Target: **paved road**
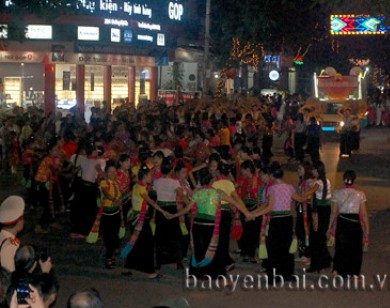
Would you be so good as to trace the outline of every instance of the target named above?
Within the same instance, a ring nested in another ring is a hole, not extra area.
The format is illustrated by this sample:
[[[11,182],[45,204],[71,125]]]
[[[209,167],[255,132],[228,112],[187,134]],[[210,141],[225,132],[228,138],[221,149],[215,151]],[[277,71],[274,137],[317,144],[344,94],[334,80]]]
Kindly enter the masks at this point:
[[[185,275],[172,266],[162,267],[163,278],[158,281],[151,281],[136,275],[130,278],[121,276],[121,264],[115,269],[111,271],[102,268],[103,251],[101,242],[95,245],[89,245],[80,240],[70,239],[67,232],[47,235],[37,235],[31,231],[37,216],[36,210],[28,212],[26,216],[29,221],[21,241],[48,246],[52,254],[55,266],[55,271],[60,283],[61,288],[59,293],[57,307],[65,307],[67,297],[75,290],[88,287],[95,287],[100,291],[107,307],[152,307],[164,300],[184,296],[193,307],[256,307],[260,306],[271,307],[307,307],[315,305],[317,307],[390,307],[390,205],[388,201],[390,182],[390,128],[374,128],[363,131],[361,150],[349,159],[338,157],[338,144],[334,142],[324,142],[320,155],[327,167],[328,175],[334,187],[340,187],[342,183],[341,178],[343,171],[349,168],[356,169],[358,176],[357,186],[366,192],[372,228],[370,251],[364,255],[363,272],[371,284],[375,274],[389,274],[384,284],[385,290],[379,291],[317,290],[298,291],[294,284],[292,291],[287,288],[264,290],[264,281],[261,289],[257,288],[258,265],[238,263],[231,275],[240,275],[240,282],[234,292],[227,290],[202,290],[199,284],[196,290],[186,288]],[[297,183],[296,165],[288,164],[282,153],[281,146],[283,139],[275,141],[275,156],[284,163],[287,169],[286,178],[292,183]],[[21,191],[17,180],[3,175],[0,179],[0,199],[10,193]],[[256,281],[254,289],[249,290],[242,287],[244,275],[251,275]],[[309,274],[305,276],[308,285],[318,280],[318,275]],[[303,269],[301,264],[297,264],[296,271],[302,280]],[[329,275],[330,271],[322,273]]]

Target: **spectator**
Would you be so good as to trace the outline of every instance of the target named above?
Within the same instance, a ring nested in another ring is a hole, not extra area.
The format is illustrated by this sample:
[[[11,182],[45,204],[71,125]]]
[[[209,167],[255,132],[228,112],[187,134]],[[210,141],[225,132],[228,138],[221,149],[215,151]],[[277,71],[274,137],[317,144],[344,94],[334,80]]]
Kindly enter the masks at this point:
[[[102,300],[98,291],[94,289],[88,289],[86,290],[78,291],[74,293],[69,297],[67,305],[67,308],[100,308],[104,307]]]
[[[16,236],[23,230],[24,226],[24,216],[25,202],[21,197],[17,196],[10,196],[4,200],[0,207],[0,222],[1,226],[0,239],[0,265],[11,272],[15,271],[15,265],[14,258],[16,251],[19,246],[20,242]]]

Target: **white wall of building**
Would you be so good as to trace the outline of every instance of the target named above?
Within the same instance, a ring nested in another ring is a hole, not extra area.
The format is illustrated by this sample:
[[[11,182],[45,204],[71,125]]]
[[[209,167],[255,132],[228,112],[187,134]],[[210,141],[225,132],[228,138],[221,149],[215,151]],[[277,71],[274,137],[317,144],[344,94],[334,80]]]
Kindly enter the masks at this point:
[[[181,80],[182,87],[181,91],[194,91],[198,90],[199,80],[198,81],[199,76],[198,69],[198,63],[192,62],[183,62],[179,64],[180,70],[182,76]],[[169,65],[165,66],[159,66],[159,72],[158,77],[159,79],[158,84],[160,89],[172,89],[173,83],[173,79],[172,72],[173,62],[169,62]]]

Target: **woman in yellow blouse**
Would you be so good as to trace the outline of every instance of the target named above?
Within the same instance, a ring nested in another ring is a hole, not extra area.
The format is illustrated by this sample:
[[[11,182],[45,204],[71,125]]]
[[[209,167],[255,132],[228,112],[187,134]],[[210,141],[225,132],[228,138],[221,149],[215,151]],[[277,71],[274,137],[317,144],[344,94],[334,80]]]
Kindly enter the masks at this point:
[[[121,192],[117,178],[117,164],[113,161],[108,161],[105,168],[105,178],[101,181],[99,186],[102,194],[102,202],[101,206],[103,207],[101,222],[101,226],[106,252],[106,269],[112,269],[115,262],[114,255],[115,250],[119,245],[119,230],[121,222],[121,210],[120,208]]]

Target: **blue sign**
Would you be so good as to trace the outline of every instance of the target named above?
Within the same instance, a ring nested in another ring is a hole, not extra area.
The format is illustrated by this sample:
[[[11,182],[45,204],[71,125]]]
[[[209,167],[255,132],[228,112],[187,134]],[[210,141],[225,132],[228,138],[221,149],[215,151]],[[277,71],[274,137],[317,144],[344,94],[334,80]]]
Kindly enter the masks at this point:
[[[124,35],[124,43],[132,43],[133,41],[133,31],[131,30],[127,30],[129,29],[123,31]]]

